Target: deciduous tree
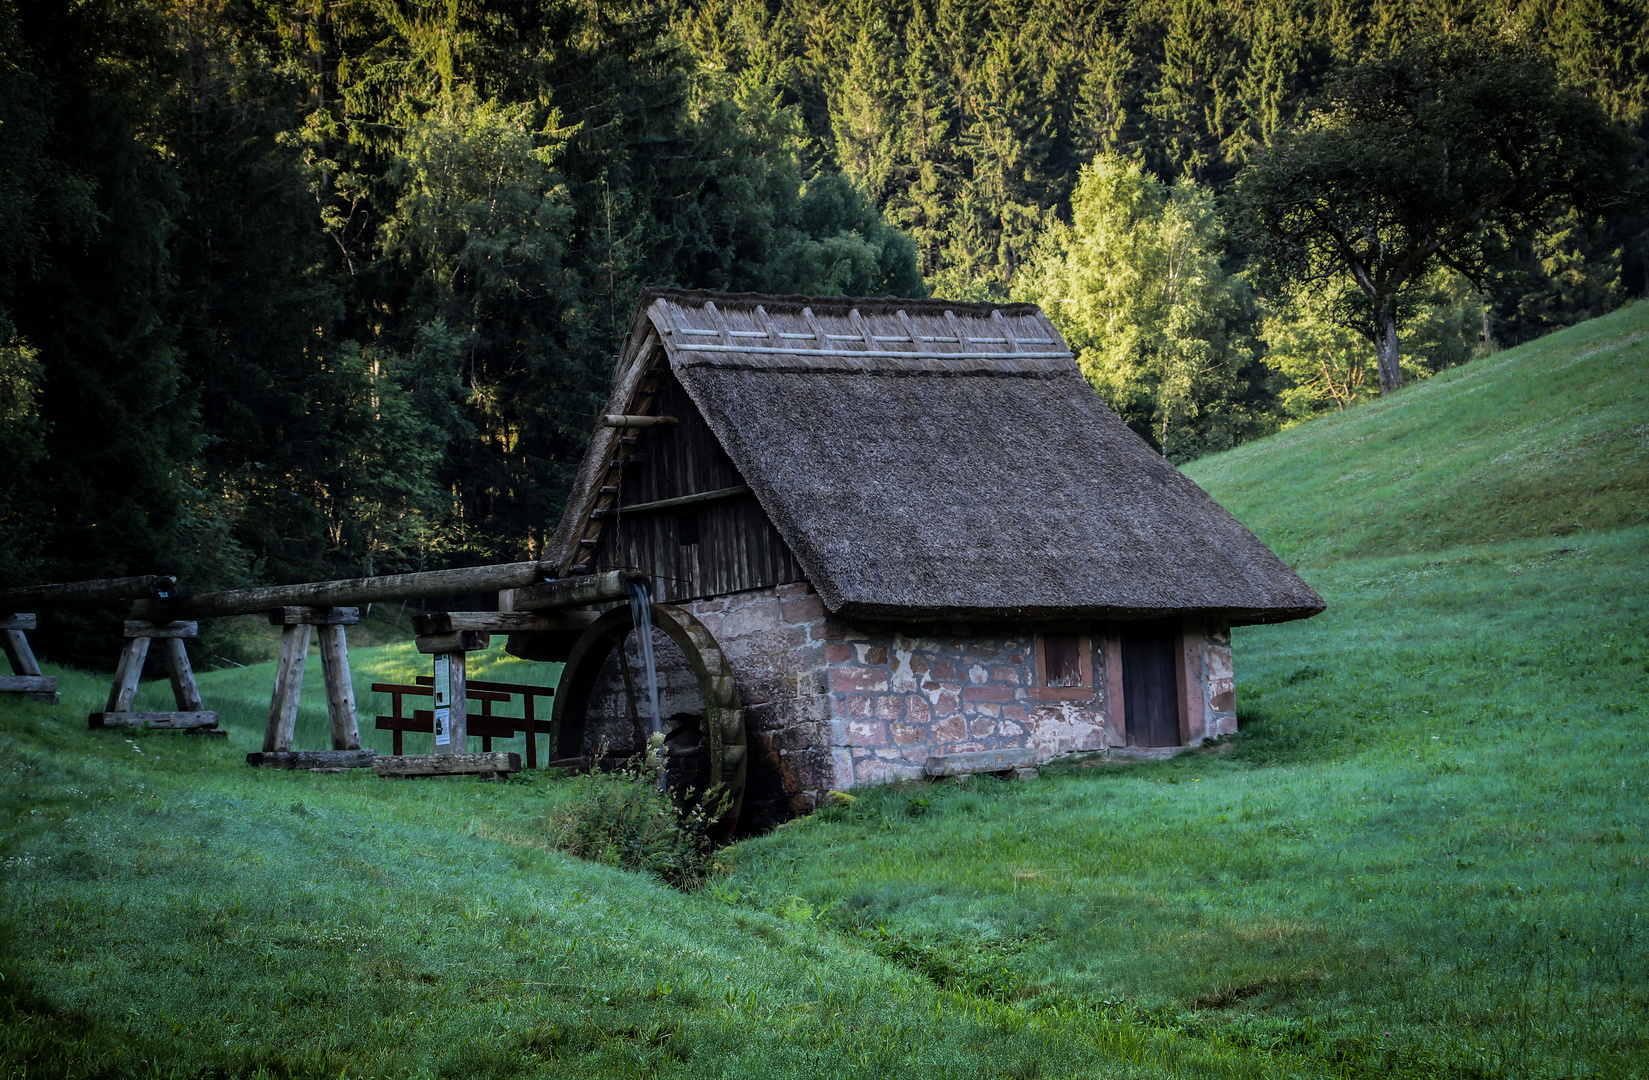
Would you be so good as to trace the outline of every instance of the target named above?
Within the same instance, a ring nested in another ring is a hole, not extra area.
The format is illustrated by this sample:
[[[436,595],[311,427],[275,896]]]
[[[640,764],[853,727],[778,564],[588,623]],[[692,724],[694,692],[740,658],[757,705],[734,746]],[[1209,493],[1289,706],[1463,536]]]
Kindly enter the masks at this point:
[[[1460,36],[1428,39],[1393,54],[1352,67],[1329,86],[1304,124],[1281,135],[1237,181],[1247,240],[1271,279],[1305,286],[1329,285],[1348,279],[1357,291],[1344,320],[1374,342],[1382,394],[1401,387],[1399,331],[1405,312],[1439,262],[1480,285],[1508,255],[1505,239],[1537,232],[1564,206],[1595,208],[1619,196],[1630,143],[1591,99],[1560,86],[1549,66],[1529,47],[1500,39]]]

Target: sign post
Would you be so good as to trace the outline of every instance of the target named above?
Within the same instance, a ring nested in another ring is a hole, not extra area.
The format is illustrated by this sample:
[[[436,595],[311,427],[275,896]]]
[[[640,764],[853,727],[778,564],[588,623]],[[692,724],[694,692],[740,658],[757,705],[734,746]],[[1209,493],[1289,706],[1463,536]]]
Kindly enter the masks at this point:
[[[436,754],[461,754],[467,752],[467,706],[465,688],[465,652],[438,653],[434,658],[433,680],[434,684],[433,706],[434,750]]]

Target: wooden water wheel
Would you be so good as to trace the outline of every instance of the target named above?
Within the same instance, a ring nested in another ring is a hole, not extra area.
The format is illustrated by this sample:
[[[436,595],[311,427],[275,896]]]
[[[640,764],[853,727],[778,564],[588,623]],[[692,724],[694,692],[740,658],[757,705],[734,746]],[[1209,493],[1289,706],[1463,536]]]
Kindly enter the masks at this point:
[[[714,637],[693,615],[675,606],[655,604],[649,607],[652,622],[679,650],[698,685],[697,709],[680,709],[663,718],[668,782],[678,801],[698,800],[718,784],[729,800],[727,810],[718,823],[717,832],[724,836],[735,828],[745,789],[748,760],[743,713],[733,673]],[[555,694],[551,737],[558,759],[582,759],[593,764],[603,748],[591,744],[590,715],[594,697],[612,691],[602,677],[604,667],[616,651],[624,673],[624,691],[630,717],[646,716],[645,673],[631,670],[622,646],[636,625],[629,605],[604,613],[573,645]]]

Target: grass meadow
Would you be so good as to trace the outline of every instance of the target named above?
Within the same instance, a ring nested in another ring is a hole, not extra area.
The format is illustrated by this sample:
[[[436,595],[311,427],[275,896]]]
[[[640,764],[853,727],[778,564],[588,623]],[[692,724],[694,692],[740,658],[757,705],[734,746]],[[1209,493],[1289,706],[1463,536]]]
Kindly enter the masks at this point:
[[[720,1077],[1637,1077],[1649,1070],[1649,810],[1649,305],[1640,305],[1443,374],[1396,396],[1191,465],[1186,470],[1299,569],[1331,605],[1316,620],[1236,631],[1240,735],[1169,763],[1069,760],[1024,783],[985,778],[879,788],[721,852],[722,872],[693,894],[548,850],[543,822],[570,785],[545,773],[496,784],[257,771],[240,763],[260,743],[272,674],[268,664],[203,674],[201,687],[232,733],[227,740],[85,731],[84,715],[108,693],[105,677],[63,670],[63,706],[0,700],[0,1071],[15,1077]],[[366,686],[423,670],[409,643],[352,652],[363,716],[378,712]],[[317,668],[307,689],[297,745],[327,744]],[[555,672],[489,653],[473,676],[549,682]]]

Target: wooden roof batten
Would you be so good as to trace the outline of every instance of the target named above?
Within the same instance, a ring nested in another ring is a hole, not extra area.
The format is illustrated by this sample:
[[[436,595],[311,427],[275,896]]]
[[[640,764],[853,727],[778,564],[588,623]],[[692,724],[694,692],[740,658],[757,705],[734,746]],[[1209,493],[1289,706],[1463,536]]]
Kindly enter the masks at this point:
[[[959,304],[939,301],[852,301],[843,311],[825,317],[842,322],[837,333],[814,308],[825,301],[807,298],[767,298],[750,306],[749,317],[759,328],[733,326],[728,309],[709,299],[692,306],[712,325],[692,325],[682,320],[688,309],[672,291],[662,291],[646,310],[675,366],[688,366],[697,362],[716,363],[722,357],[768,358],[770,362],[827,358],[850,362],[868,360],[982,361],[1074,361],[1074,357],[1039,311],[1029,305],[1015,305],[1014,318],[1036,324],[1036,333],[1016,333],[1000,306]],[[778,325],[768,304],[788,301],[794,310],[782,314],[807,326],[805,333]],[[889,333],[873,324],[872,317],[895,319],[903,333]],[[919,326],[910,309],[916,308],[920,319],[943,318],[943,326]],[[723,304],[747,298],[728,295]],[[966,326],[957,311],[970,316]]]

